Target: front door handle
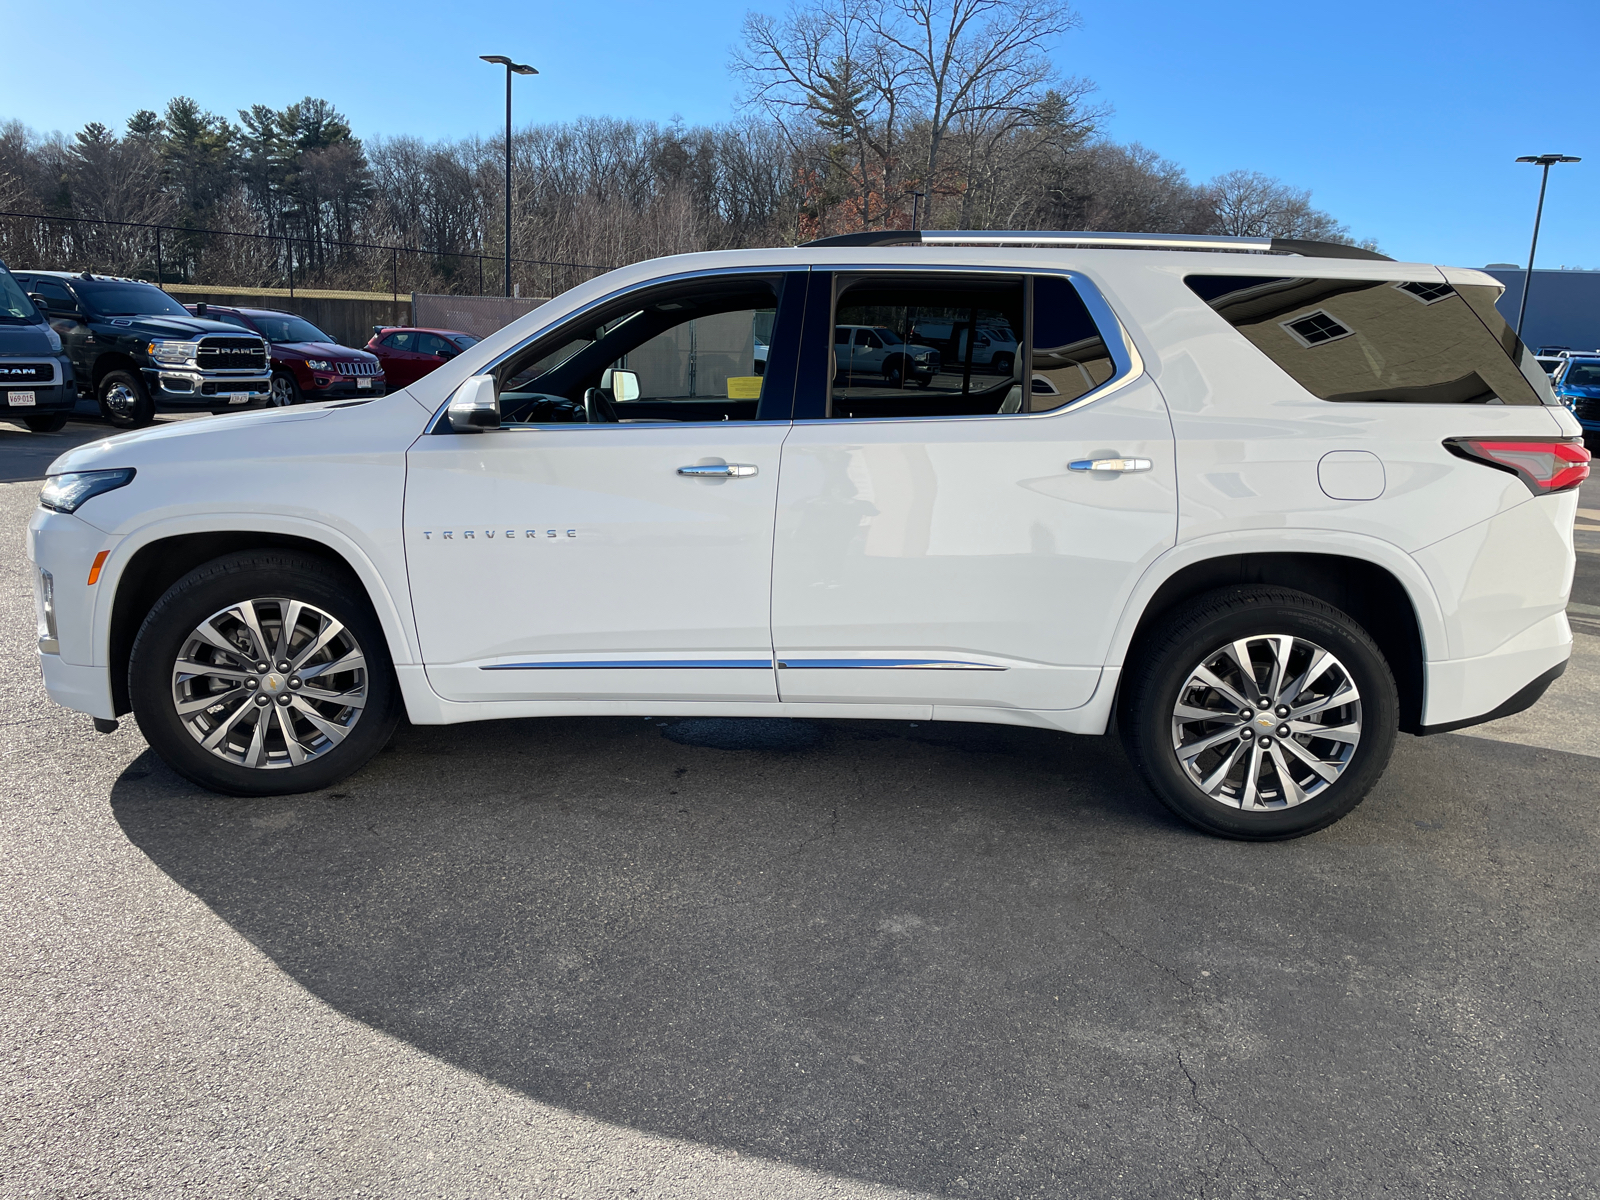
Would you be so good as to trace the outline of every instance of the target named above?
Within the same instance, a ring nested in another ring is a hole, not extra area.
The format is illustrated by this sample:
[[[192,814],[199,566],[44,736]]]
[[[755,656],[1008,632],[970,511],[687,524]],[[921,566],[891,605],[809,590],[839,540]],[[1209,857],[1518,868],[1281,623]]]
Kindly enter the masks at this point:
[[[758,466],[751,464],[720,463],[703,465],[682,466],[677,469],[677,474],[696,477],[749,477],[758,474]]]
[[[1082,472],[1095,471],[1133,472],[1152,470],[1153,464],[1151,460],[1143,458],[1113,458],[1076,460],[1068,464],[1070,470]]]

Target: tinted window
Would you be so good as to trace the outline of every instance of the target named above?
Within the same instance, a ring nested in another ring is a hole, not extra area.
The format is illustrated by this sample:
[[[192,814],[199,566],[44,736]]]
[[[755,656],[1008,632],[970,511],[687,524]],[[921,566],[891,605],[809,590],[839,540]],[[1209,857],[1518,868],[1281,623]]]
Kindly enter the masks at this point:
[[[471,347],[477,344],[480,339],[469,335],[451,335],[450,340],[458,347],[463,350]]]
[[[1600,387],[1600,362],[1573,362],[1568,366],[1566,374],[1562,380],[1563,385],[1579,387]]]
[[[153,285],[135,282],[117,282],[85,280],[74,285],[86,308],[96,316],[166,315],[188,317],[192,314],[168,294]]]
[[[998,347],[982,334],[988,328],[1023,330],[1026,288],[1022,278],[994,279],[930,276],[895,277],[887,276],[844,278],[836,305],[833,377],[829,415],[834,418],[916,417],[993,414],[1018,411],[1022,408],[1021,367],[1013,346]]]
[[[1538,404],[1542,400],[1519,366],[1525,351],[1493,306],[1496,288],[1382,281],[1248,276],[1188,276],[1186,284],[1305,389],[1323,400],[1348,402],[1475,403]]]
[[[410,351],[414,349],[415,335],[409,331],[403,331],[390,334],[380,344],[387,348],[400,351]]]
[[[421,353],[438,356],[445,355],[454,355],[458,350],[443,338],[430,333],[421,333],[416,335],[416,342],[413,348]]]
[[[35,279],[31,285],[30,290],[44,297],[49,310],[68,312],[78,309],[77,302],[65,286],[55,281],[46,279]]]
[[[331,343],[335,340],[317,327],[300,317],[287,315],[279,316],[256,315],[253,319],[255,327],[273,343]]]
[[[235,313],[223,312],[209,308],[206,312],[199,315],[244,329],[251,329],[249,323],[242,317]]]
[[[1108,381],[1116,371],[1108,348],[1075,287],[1063,277],[1040,276],[1033,281],[1033,334],[1031,388],[1024,411],[1046,411],[1068,404]]]

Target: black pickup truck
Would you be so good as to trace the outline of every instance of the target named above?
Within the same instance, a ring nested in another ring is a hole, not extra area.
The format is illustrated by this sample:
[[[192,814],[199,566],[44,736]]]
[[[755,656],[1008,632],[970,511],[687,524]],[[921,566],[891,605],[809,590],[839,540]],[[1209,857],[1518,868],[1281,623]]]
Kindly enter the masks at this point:
[[[34,432],[55,432],[63,427],[75,403],[77,391],[70,362],[60,339],[47,322],[46,314],[31,301],[0,260],[0,415],[21,420]]]
[[[36,304],[46,310],[51,328],[63,343],[80,393],[94,396],[108,422],[128,428],[150,424],[157,411],[222,412],[266,405],[270,392],[270,358],[266,340],[224,322],[194,316],[160,288],[142,281],[84,273],[17,271],[12,274]]]

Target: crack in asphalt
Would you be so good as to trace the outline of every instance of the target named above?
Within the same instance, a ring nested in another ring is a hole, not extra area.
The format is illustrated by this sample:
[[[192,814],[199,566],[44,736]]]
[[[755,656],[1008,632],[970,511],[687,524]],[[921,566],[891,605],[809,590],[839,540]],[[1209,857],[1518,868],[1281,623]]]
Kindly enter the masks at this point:
[[[1199,1096],[1199,1083],[1184,1061],[1181,1051],[1177,1051],[1176,1056],[1180,1069],[1190,1084],[1191,1098],[1202,1115],[1219,1123],[1242,1138],[1281,1182],[1290,1182],[1277,1164],[1266,1154],[1245,1129],[1209,1108]]]

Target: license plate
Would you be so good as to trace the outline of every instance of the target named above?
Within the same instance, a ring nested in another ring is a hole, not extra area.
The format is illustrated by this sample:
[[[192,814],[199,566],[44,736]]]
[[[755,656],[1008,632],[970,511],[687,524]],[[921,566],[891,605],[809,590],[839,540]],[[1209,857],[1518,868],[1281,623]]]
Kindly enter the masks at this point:
[[[373,379],[366,377],[361,377],[357,379],[357,389],[369,389],[373,387]]]
[[[228,402],[231,405],[245,404],[249,402],[252,394],[245,392],[226,393]]]
[[[36,406],[36,392],[31,391],[13,391],[9,393],[7,398],[9,406],[18,407],[29,407]]]

